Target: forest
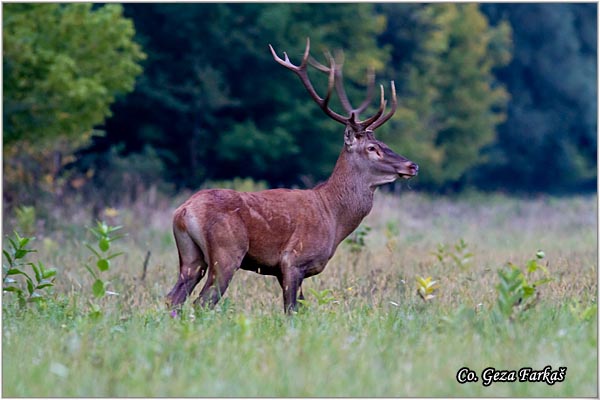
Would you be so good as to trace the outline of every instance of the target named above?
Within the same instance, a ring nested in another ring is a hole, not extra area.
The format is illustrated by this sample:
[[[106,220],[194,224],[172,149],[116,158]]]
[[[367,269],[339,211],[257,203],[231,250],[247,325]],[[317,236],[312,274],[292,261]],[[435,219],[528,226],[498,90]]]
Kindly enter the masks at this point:
[[[513,4],[509,3],[459,4],[378,3],[342,4],[267,3],[257,4],[5,4],[3,18],[4,57],[3,113],[4,201],[8,204],[37,202],[46,197],[103,197],[109,205],[154,186],[164,193],[238,179],[250,179],[259,187],[311,187],[329,176],[341,147],[341,127],[319,111],[295,76],[272,60],[268,44],[298,63],[309,36],[313,55],[324,63],[324,51],[343,52],[345,81],[350,98],[357,103],[364,97],[368,69],[375,72],[377,85],[395,81],[399,105],[395,117],[377,132],[378,138],[421,166],[419,176],[410,182],[411,190],[455,194],[469,189],[510,193],[566,193],[595,191],[597,171],[597,4]],[[325,91],[325,77],[312,73],[318,91]],[[341,110],[334,96],[331,108]]]

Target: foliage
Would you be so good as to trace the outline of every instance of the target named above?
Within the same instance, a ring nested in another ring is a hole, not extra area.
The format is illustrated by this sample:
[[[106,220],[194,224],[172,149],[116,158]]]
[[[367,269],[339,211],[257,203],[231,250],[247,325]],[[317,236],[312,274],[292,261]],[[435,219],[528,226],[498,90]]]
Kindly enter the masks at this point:
[[[446,266],[448,262],[448,259],[453,262],[455,267],[462,271],[466,270],[470,267],[473,255],[473,253],[469,250],[466,242],[462,238],[453,246],[453,250],[450,250],[446,244],[438,244],[436,251],[432,253],[442,265]]]
[[[417,287],[417,292],[421,298],[425,301],[431,300],[435,297],[434,292],[439,288],[439,284],[437,284],[437,281],[432,281],[431,277],[424,278],[420,277],[416,277]]]
[[[52,143],[48,143],[46,147],[41,147],[39,143],[31,143],[26,141],[16,142],[3,148],[3,181],[4,185],[3,198],[8,205],[29,204],[38,207],[53,200],[60,202],[67,191],[78,186],[73,173],[63,169],[66,165],[73,162],[75,158],[72,153],[76,148],[84,143],[90,135],[85,135],[83,140],[74,140],[59,139]]]
[[[30,241],[34,240],[34,237],[22,237],[16,232],[14,232],[14,237],[8,239],[10,245],[8,249],[3,249],[3,253],[5,261],[3,264],[3,292],[10,292],[16,294],[20,308],[23,307],[28,303],[35,302],[42,302],[47,300],[47,292],[49,288],[53,287],[56,273],[56,269],[52,268],[46,268],[40,260],[37,264],[24,260],[28,254],[37,251],[27,247]],[[26,266],[29,266],[33,272],[35,280],[26,272]],[[20,276],[23,280],[15,279]]]
[[[117,95],[132,91],[135,77],[141,73],[140,61],[144,58],[144,54],[133,40],[134,31],[133,24],[122,16],[122,6],[114,4],[93,8],[91,4],[8,4],[3,8],[4,132],[4,145],[23,140],[38,141],[64,136],[76,138],[88,131],[110,114],[109,107]]]
[[[510,26],[504,22],[495,27],[490,27],[486,18],[481,12],[478,5],[474,4],[432,4],[415,10],[418,47],[415,51],[414,59],[402,74],[406,77],[405,93],[400,96],[400,104],[394,126],[403,133],[389,138],[389,142],[394,144],[413,160],[427,167],[421,169],[418,180],[420,185],[431,188],[447,187],[460,182],[470,170],[483,162],[481,150],[493,141],[496,127],[504,118],[503,111],[509,95],[493,74],[493,70],[508,63],[510,59]]]
[[[68,4],[35,4],[12,3],[3,7],[3,93],[4,197],[10,204],[44,202],[49,195],[60,200],[66,190],[77,187],[71,172],[62,170],[66,165],[76,160],[73,155],[77,149],[89,145],[93,135],[100,134],[93,128],[110,115],[110,107],[116,98],[133,90],[135,79],[142,71],[140,62],[145,56],[138,44],[133,41],[134,27],[129,19],[123,18],[121,5],[115,4],[97,6],[90,3]]]
[[[318,291],[312,288],[308,290],[311,295],[315,297],[319,306],[326,305],[334,301],[335,301],[335,299],[332,295],[332,290],[330,289],[325,289],[321,291]]]
[[[23,205],[16,208],[15,213],[16,216],[18,229],[26,235],[30,235],[34,233],[35,229],[36,217],[36,212],[35,207],[31,206],[25,206]]]
[[[296,314],[303,314],[315,312],[323,312],[326,310],[322,307],[332,303],[335,304],[339,304],[339,301],[336,300],[331,289],[326,289],[319,291],[312,288],[309,288],[307,292],[311,295],[309,298],[302,299],[298,299],[298,302],[301,306]],[[316,300],[316,304],[313,303],[310,298],[314,298]],[[331,309],[326,309],[330,312],[334,311]]]
[[[481,187],[495,189],[503,187],[527,191],[596,190],[597,164],[597,121],[598,97],[596,81],[597,77],[597,4],[493,4],[489,3],[481,6],[483,10],[493,21],[504,20],[509,22],[513,30],[514,57],[511,63],[498,71],[498,77],[506,86],[511,95],[505,123],[499,126],[497,140],[487,153],[490,162],[480,172],[477,182]]]
[[[128,206],[135,202],[152,188],[166,194],[170,194],[174,186],[161,180],[165,172],[165,166],[160,155],[161,151],[156,149],[149,145],[145,145],[141,151],[127,154],[124,150],[123,143],[110,148],[108,152],[100,153],[82,154],[79,159],[78,165],[85,172],[77,175],[81,186],[87,188],[85,199],[97,208],[118,205]]]
[[[118,158],[152,156],[158,180],[195,189],[210,181],[251,178],[273,187],[296,185],[311,186],[329,175],[341,146],[341,126],[328,119],[309,97],[295,76],[272,60],[267,44],[299,61],[307,35],[311,37],[312,55],[323,61],[322,50],[345,50],[344,74],[350,99],[356,104],[364,97],[365,71],[373,67],[380,84],[395,80],[400,106],[394,118],[376,133],[396,150],[421,166],[420,175],[409,183],[416,190],[457,191],[473,185],[485,189],[537,191],[595,189],[597,170],[596,4],[356,4],[129,4],[122,5],[58,4],[8,4],[4,11],[4,197],[9,205],[43,203],[54,197],[60,203],[65,197],[103,184],[99,172],[115,160],[111,149],[118,148]],[[325,90],[325,77],[311,70],[319,94]],[[101,128],[107,136],[93,130],[112,111],[112,115]],[[144,53],[148,53],[142,76],[140,66]],[[85,157],[74,151],[88,145]],[[334,94],[331,107],[341,110]],[[556,167],[546,168],[549,156]]]
[[[456,371],[466,362],[468,366],[479,371],[490,365],[505,365],[510,369],[533,363],[532,367],[541,369],[555,359],[568,366],[567,380],[551,386],[544,384],[497,384],[491,388],[507,396],[522,397],[593,397],[596,390],[595,323],[579,322],[563,308],[543,308],[523,325],[516,326],[514,336],[498,333],[494,324],[480,314],[467,313],[462,309],[445,309],[436,302],[422,311],[375,308],[336,308],[337,312],[302,312],[288,319],[279,312],[241,312],[236,310],[204,312],[195,318],[171,319],[154,310],[155,304],[147,305],[126,319],[116,313],[96,322],[83,318],[70,318],[68,309],[56,309],[50,317],[9,319],[3,326],[4,361],[13,367],[4,370],[5,394],[11,397],[150,397],[190,397],[199,392],[212,397],[380,397],[400,396],[415,397],[489,396],[490,390],[479,383],[460,385],[456,383]],[[441,324],[443,312],[453,319],[453,325]],[[406,385],[427,378],[428,385]]]
[[[108,225],[103,221],[98,221],[96,227],[88,229],[97,239],[96,248],[88,243],[84,245],[92,252],[95,263],[93,267],[85,263],[85,267],[94,279],[92,286],[92,293],[97,298],[101,298],[108,294],[115,294],[117,293],[107,291],[106,288],[110,282],[103,280],[101,275],[110,269],[112,259],[125,253],[119,252],[114,253],[110,252],[111,243],[123,237],[123,235],[114,235],[114,233],[122,228],[121,226],[112,226]],[[91,303],[92,309],[92,315],[96,316],[100,314],[100,309],[98,305]]]
[[[290,318],[282,313],[281,290],[275,279],[240,270],[216,310],[194,310],[191,303],[183,305],[181,318],[171,318],[163,298],[175,282],[178,271],[174,244],[163,245],[173,207],[119,209],[126,230],[137,232],[111,244],[109,251],[126,248],[127,263],[112,259],[108,277],[119,296],[93,300],[100,304],[102,318],[91,317],[82,262],[82,214],[65,214],[64,229],[51,231],[46,235],[56,243],[62,271],[43,312],[22,312],[16,301],[3,302],[2,325],[3,363],[4,397],[192,397],[201,394],[217,397],[450,397],[485,397],[491,395],[521,397],[595,397],[597,392],[597,317],[593,307],[597,304],[597,196],[557,197],[538,196],[531,198],[478,194],[475,201],[409,192],[400,197],[378,192],[369,220],[368,252],[358,258],[343,244],[322,273],[304,281],[303,287],[309,306]],[[550,264],[553,281],[536,287],[539,296],[534,308],[526,312],[515,311],[513,324],[496,310],[498,275],[490,265],[503,265],[508,255],[517,261],[529,284],[544,277],[541,267]],[[494,384],[490,389],[478,384],[456,384],[456,372],[463,364],[478,372],[489,366],[511,369],[568,366],[567,380],[551,386],[541,383]],[[441,239],[458,233],[477,253],[467,273],[457,270],[458,277],[472,276],[476,279],[452,279],[430,253]],[[434,299],[426,302],[414,291],[416,277],[444,277]],[[531,276],[527,274],[527,263],[534,248],[558,249],[537,262],[538,269]],[[392,254],[386,249],[385,234],[389,220],[397,221],[398,243]],[[148,248],[153,249],[146,282],[139,281],[141,262]],[[330,296],[336,299],[320,307],[312,289],[326,302]],[[348,268],[348,260],[357,259],[356,268]],[[40,255],[50,256],[40,248]]]
[[[535,259],[530,259],[525,266],[526,269],[524,273],[516,264],[509,263],[507,269],[498,271],[500,282],[496,287],[498,296],[497,299],[497,309],[502,316],[511,320],[515,319],[515,314],[519,314],[533,307],[538,301],[539,292],[538,287],[549,282],[553,279],[548,277],[548,271],[546,267],[538,262],[545,257],[544,251],[537,251]],[[528,281],[531,277],[538,269],[545,273],[546,277],[532,282]]]
[[[598,308],[596,303],[592,304],[588,306],[582,306],[581,302],[578,301],[574,301],[569,304],[569,309],[572,315],[576,317],[580,321],[588,321],[593,319],[593,317],[598,315]]]
[[[372,228],[366,224],[362,224],[343,241],[349,248],[352,253],[359,253],[363,251],[366,247],[366,242],[365,240]]]
[[[372,4],[125,4],[125,13],[135,21],[138,38],[148,55],[145,72],[133,94],[114,106],[115,115],[107,123],[107,139],[112,142],[125,141],[128,151],[136,151],[142,142],[166,150],[160,155],[166,164],[169,180],[191,187],[198,187],[206,180],[224,180],[237,176],[269,181],[270,187],[299,182],[301,173],[313,179],[324,179],[331,171],[335,158],[341,147],[341,127],[328,119],[312,101],[296,77],[290,72],[274,62],[268,48],[270,42],[278,52],[286,51],[294,62],[298,62],[304,48],[306,37],[310,36],[313,57],[320,58],[323,50],[345,49],[346,53],[345,77],[349,81],[351,98],[362,98],[364,92],[353,87],[352,82],[364,83],[367,66],[381,72],[387,60],[387,49],[378,48],[375,36],[385,28],[385,18],[374,14]],[[325,78],[317,74],[312,74],[319,93],[325,89]]]

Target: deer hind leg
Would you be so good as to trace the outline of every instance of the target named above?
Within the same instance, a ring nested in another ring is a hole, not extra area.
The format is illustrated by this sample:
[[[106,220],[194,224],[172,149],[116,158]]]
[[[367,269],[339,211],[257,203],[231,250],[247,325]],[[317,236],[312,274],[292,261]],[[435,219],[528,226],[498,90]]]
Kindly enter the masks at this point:
[[[179,256],[179,274],[177,282],[167,296],[167,301],[172,308],[184,303],[195,287],[205,274],[208,266],[204,258],[204,255],[199,247],[187,232],[176,227],[174,233]]]
[[[244,228],[233,221],[225,222],[214,226],[208,234],[207,254],[208,270],[207,279],[198,297],[193,304],[204,307],[213,307],[221,298],[225,293],[235,272],[240,268],[242,261],[248,250],[249,242]]]

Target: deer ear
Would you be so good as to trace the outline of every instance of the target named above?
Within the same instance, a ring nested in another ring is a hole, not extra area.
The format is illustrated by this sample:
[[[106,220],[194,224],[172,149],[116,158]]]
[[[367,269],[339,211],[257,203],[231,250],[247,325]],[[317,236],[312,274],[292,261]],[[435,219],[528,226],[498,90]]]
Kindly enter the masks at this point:
[[[356,132],[350,127],[348,126],[345,131],[344,136],[344,140],[345,144],[349,150],[352,149],[357,142],[358,140]]]

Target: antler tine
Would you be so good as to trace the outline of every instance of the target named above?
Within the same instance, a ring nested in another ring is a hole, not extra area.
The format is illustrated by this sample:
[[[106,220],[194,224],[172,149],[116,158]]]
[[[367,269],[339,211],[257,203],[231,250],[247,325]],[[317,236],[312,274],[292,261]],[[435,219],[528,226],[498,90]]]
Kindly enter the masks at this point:
[[[385,98],[384,97],[384,90],[383,85],[380,85],[380,106],[376,114],[365,120],[358,123],[365,129],[368,128],[375,122],[379,119],[385,110],[386,102]]]
[[[347,119],[352,123],[356,123],[356,119],[358,115],[365,111],[372,101],[375,77],[373,69],[369,68],[367,75],[367,94],[365,99],[358,108],[354,108],[350,102],[345,90],[343,83],[343,74],[342,70],[343,62],[343,53],[340,49],[336,54],[335,60],[341,60],[336,62],[335,71],[335,86],[340,102],[345,110],[351,117]],[[331,68],[320,63],[311,56],[309,62],[313,67],[322,72],[330,74]],[[328,58],[332,59],[330,53],[325,53]]]
[[[330,68],[322,64],[314,58],[311,56],[310,55],[308,62],[316,69],[322,72],[329,74],[330,72]]]
[[[330,74],[333,69],[335,76],[335,87],[340,101],[345,111],[351,116],[347,119],[352,122],[353,118],[352,115],[354,112],[354,119],[359,113],[350,103],[344,88],[343,83],[342,67],[344,58],[343,59],[343,52],[339,51],[336,54],[336,58],[332,57],[330,53],[326,51],[325,55],[330,61],[331,67],[328,67],[322,64],[312,57],[308,61],[313,67],[322,72]],[[340,60],[339,63],[336,59]]]
[[[392,117],[395,112],[397,108],[397,102],[396,91],[394,81],[391,81],[392,97],[392,105],[391,109],[387,114],[376,120],[376,121],[369,125],[367,125],[367,129],[374,130],[386,122]],[[383,92],[383,86],[382,88],[382,94]]]
[[[365,99],[357,109],[355,110],[357,114],[364,112],[371,102],[372,100],[374,85],[375,80],[375,76],[374,72],[372,68],[369,68],[368,72],[367,73],[367,94]]]
[[[348,118],[342,116],[330,109],[328,106],[335,79],[335,64],[333,60],[331,60],[332,66],[329,71],[328,89],[326,97],[322,98],[318,95],[309,79],[307,71],[307,64],[309,59],[310,45],[310,39],[307,37],[307,43],[301,64],[297,66],[291,63],[286,53],[284,52],[285,60],[281,59],[269,43],[269,47],[275,61],[294,72],[298,75],[309,94],[325,113],[333,119],[343,124],[347,124]]]

